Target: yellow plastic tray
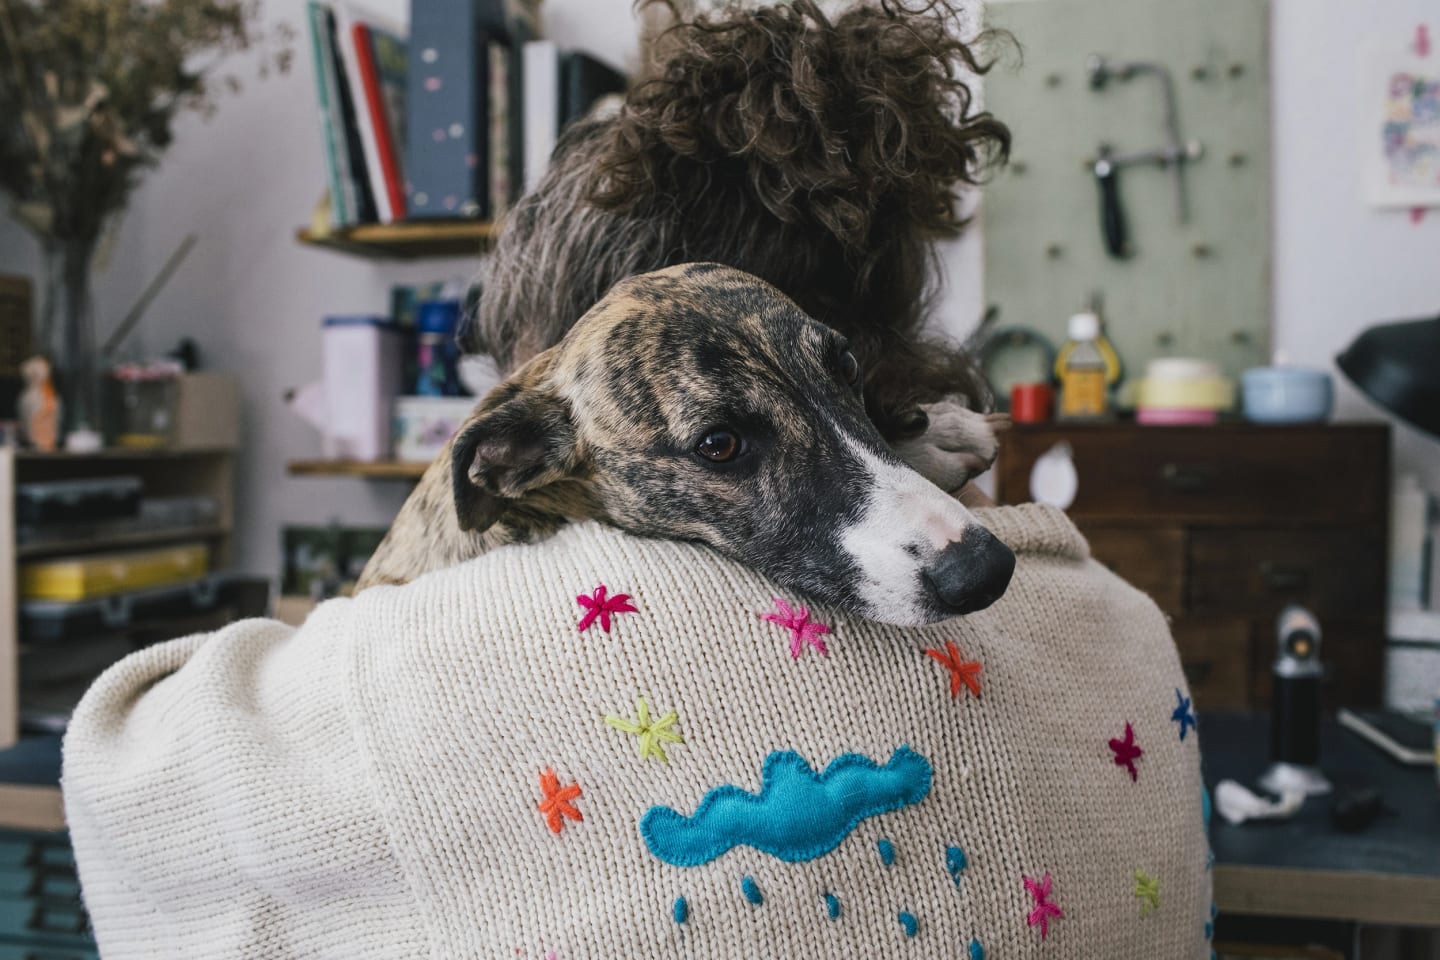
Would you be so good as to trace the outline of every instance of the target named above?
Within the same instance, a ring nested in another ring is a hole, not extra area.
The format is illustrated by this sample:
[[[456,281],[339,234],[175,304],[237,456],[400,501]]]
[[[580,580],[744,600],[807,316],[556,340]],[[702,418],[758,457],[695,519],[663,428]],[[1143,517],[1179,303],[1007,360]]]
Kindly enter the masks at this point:
[[[122,592],[166,585],[198,578],[208,573],[208,550],[202,543],[124,552],[68,557],[26,564],[21,569],[21,600],[76,601]]]

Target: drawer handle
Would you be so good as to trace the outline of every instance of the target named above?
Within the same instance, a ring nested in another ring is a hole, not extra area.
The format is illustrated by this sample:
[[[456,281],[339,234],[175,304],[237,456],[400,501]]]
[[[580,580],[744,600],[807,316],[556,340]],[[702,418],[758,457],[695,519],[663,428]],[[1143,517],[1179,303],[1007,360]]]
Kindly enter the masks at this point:
[[[63,934],[84,934],[87,926],[85,914],[79,908],[66,908],[40,904],[35,907],[25,929],[40,933]]]
[[[1265,561],[1260,564],[1260,570],[1261,576],[1267,587],[1273,592],[1295,592],[1305,589],[1308,585],[1308,574],[1305,570],[1277,566],[1271,562]]]
[[[1208,489],[1214,478],[1214,468],[1199,466],[1183,466],[1172,462],[1164,464],[1161,471],[1162,481],[1173,491],[1184,493],[1197,493]]]

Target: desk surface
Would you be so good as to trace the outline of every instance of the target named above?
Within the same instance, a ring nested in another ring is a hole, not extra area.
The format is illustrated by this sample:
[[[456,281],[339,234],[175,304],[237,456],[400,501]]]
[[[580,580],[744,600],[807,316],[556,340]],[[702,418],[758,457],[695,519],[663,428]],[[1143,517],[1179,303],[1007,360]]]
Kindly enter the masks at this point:
[[[1331,720],[1322,727],[1322,765],[1333,781],[1369,784],[1381,789],[1387,811],[1362,833],[1344,834],[1332,828],[1329,797],[1311,798],[1297,816],[1285,821],[1229,825],[1216,816],[1209,833],[1216,858],[1214,877],[1216,903],[1223,912],[1275,916],[1319,918],[1402,925],[1440,925],[1440,793],[1433,768],[1401,766]],[[25,740],[20,748],[0,753],[0,781],[0,810],[18,826],[35,829],[61,828],[58,791],[59,737],[38,737]],[[1245,714],[1204,714],[1200,726],[1205,781],[1210,788],[1226,777],[1251,786],[1268,764],[1269,717]]]
[[[1321,767],[1337,786],[1348,783],[1379,788],[1386,811],[1364,831],[1347,834],[1334,829],[1330,819],[1331,797],[1310,798],[1296,816],[1287,820],[1230,826],[1216,815],[1209,832],[1215,856],[1215,897],[1220,910],[1237,913],[1323,918],[1387,924],[1440,926],[1440,791],[1433,768],[1400,765],[1329,718],[1321,727]],[[1210,789],[1221,779],[1234,779],[1252,788],[1269,761],[1269,720],[1267,715],[1207,714],[1201,717],[1200,730],[1205,782]]]
[[[23,737],[18,745],[0,752],[0,829],[59,830],[64,828],[62,801],[58,786],[61,769],[60,737],[56,735]]]

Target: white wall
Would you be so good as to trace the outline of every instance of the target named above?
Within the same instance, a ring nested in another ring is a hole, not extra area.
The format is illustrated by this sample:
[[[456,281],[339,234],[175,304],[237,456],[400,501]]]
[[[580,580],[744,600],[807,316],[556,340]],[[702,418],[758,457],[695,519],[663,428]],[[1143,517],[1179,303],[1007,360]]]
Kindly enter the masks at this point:
[[[242,375],[247,441],[239,479],[238,561],[247,570],[273,574],[279,567],[279,529],[284,524],[341,522],[383,525],[398,507],[406,488],[355,480],[288,478],[285,461],[315,454],[317,437],[282,406],[282,392],[315,377],[319,368],[319,320],[327,313],[384,311],[389,284],[470,273],[473,263],[376,264],[298,246],[292,238],[322,191],[324,178],[301,0],[269,0],[265,11],[301,30],[296,69],[287,77],[248,81],[242,95],[225,98],[214,120],[181,119],[174,148],[137,194],[95,288],[103,335],[189,230],[200,234],[200,244],[143,323],[138,340],[148,351],[163,351],[182,335],[195,336],[212,365]],[[1293,362],[1324,364],[1366,323],[1440,311],[1440,210],[1415,227],[1404,214],[1373,213],[1361,200],[1355,84],[1362,39],[1376,31],[1404,38],[1434,0],[1273,0],[1275,116],[1275,341]],[[624,67],[634,65],[636,28],[628,0],[546,0],[547,30],[562,45],[581,47]],[[956,336],[972,327],[982,308],[979,244],[973,236],[948,246],[943,253],[946,287],[938,308],[941,327]],[[1397,466],[1422,471],[1431,487],[1440,490],[1440,445],[1397,427]],[[0,270],[36,270],[35,246],[21,229],[0,219]],[[1339,378],[1342,415],[1375,416],[1367,402]],[[369,0],[381,12],[403,14],[405,0]]]
[[[1404,211],[1382,212],[1370,208],[1363,199],[1360,142],[1373,105],[1360,102],[1359,85],[1367,43],[1373,39],[1400,46],[1410,42],[1417,24],[1428,21],[1436,48],[1429,54],[1440,65],[1440,10],[1433,0],[1273,0],[1275,288],[1274,343],[1293,362],[1331,368],[1337,380],[1340,417],[1373,419],[1383,414],[1333,366],[1333,359],[1364,327],[1383,320],[1409,319],[1440,314],[1440,208],[1431,210],[1418,225]],[[1440,492],[1440,441],[1397,423],[1394,469],[1417,472],[1431,491]]]

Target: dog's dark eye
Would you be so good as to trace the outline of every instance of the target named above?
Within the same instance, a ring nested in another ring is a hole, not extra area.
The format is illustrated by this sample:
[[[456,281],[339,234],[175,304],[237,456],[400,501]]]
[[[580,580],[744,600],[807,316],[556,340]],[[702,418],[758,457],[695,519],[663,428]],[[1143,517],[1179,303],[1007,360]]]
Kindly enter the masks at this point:
[[[845,349],[839,355],[837,360],[839,371],[845,382],[853,387],[859,385],[860,375],[860,365],[851,351]]]
[[[720,463],[731,461],[741,452],[742,442],[738,435],[725,428],[715,428],[707,432],[697,444],[695,450],[698,455],[711,462]]]

